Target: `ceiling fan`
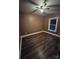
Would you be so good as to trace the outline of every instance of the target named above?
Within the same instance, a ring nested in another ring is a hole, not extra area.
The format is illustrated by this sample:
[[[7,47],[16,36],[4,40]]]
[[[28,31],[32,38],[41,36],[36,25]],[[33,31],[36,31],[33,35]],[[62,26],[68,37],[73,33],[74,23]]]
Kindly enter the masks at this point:
[[[31,12],[33,13],[37,11],[37,10],[41,10],[39,11],[44,12],[45,9],[49,10],[51,7],[55,7],[59,8],[60,7],[59,3],[58,5],[47,5],[48,0],[44,0],[43,5],[40,6],[40,5],[32,0],[24,0],[32,4],[38,6],[35,8],[36,9]]]

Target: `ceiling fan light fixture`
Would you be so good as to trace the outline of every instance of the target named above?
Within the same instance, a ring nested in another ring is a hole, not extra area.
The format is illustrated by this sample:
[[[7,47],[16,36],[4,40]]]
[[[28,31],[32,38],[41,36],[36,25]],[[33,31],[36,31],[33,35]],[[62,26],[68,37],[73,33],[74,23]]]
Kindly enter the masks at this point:
[[[43,9],[40,10],[42,14],[44,11]]]

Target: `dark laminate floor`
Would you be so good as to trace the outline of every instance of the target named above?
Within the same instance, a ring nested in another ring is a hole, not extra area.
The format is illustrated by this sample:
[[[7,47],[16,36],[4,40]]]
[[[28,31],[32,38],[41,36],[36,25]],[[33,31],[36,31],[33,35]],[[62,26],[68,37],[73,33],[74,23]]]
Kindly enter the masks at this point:
[[[60,45],[60,38],[53,36],[50,35],[45,33],[41,33],[36,35],[35,35],[23,38],[22,41],[22,46],[21,55],[21,59],[59,59],[60,50],[59,46],[60,47],[59,43]]]

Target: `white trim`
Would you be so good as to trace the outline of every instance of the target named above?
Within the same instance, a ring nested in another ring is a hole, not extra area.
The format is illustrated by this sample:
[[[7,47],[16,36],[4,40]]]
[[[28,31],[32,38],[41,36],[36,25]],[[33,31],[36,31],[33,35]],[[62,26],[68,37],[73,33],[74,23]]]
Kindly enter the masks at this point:
[[[40,32],[35,32],[30,34],[22,35],[21,38],[33,35],[38,34],[44,32],[42,31],[38,31]]]
[[[21,52],[22,42],[22,38],[21,36],[19,41],[20,41],[19,53],[19,59],[21,59]]]
[[[54,32],[56,32],[57,28],[58,21],[58,17],[52,17],[54,18],[49,18],[48,26],[48,30]],[[50,21],[54,19],[56,19],[56,25],[55,30],[51,30],[50,27]]]
[[[45,33],[47,33],[54,36],[60,37],[60,35],[52,33],[47,31],[42,31]]]
[[[33,35],[37,34],[42,33],[42,32],[47,33],[54,36],[60,37],[60,35],[56,34],[46,31],[38,31],[40,32],[35,32],[30,34],[22,35],[21,38],[22,38]]]

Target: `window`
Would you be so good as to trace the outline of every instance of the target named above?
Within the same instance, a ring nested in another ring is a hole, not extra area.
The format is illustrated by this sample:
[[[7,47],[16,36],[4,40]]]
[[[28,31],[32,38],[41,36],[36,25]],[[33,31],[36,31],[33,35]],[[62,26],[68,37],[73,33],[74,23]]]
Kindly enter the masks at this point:
[[[50,18],[49,21],[48,30],[54,32],[56,32],[57,29],[58,17],[52,17],[54,18]]]

